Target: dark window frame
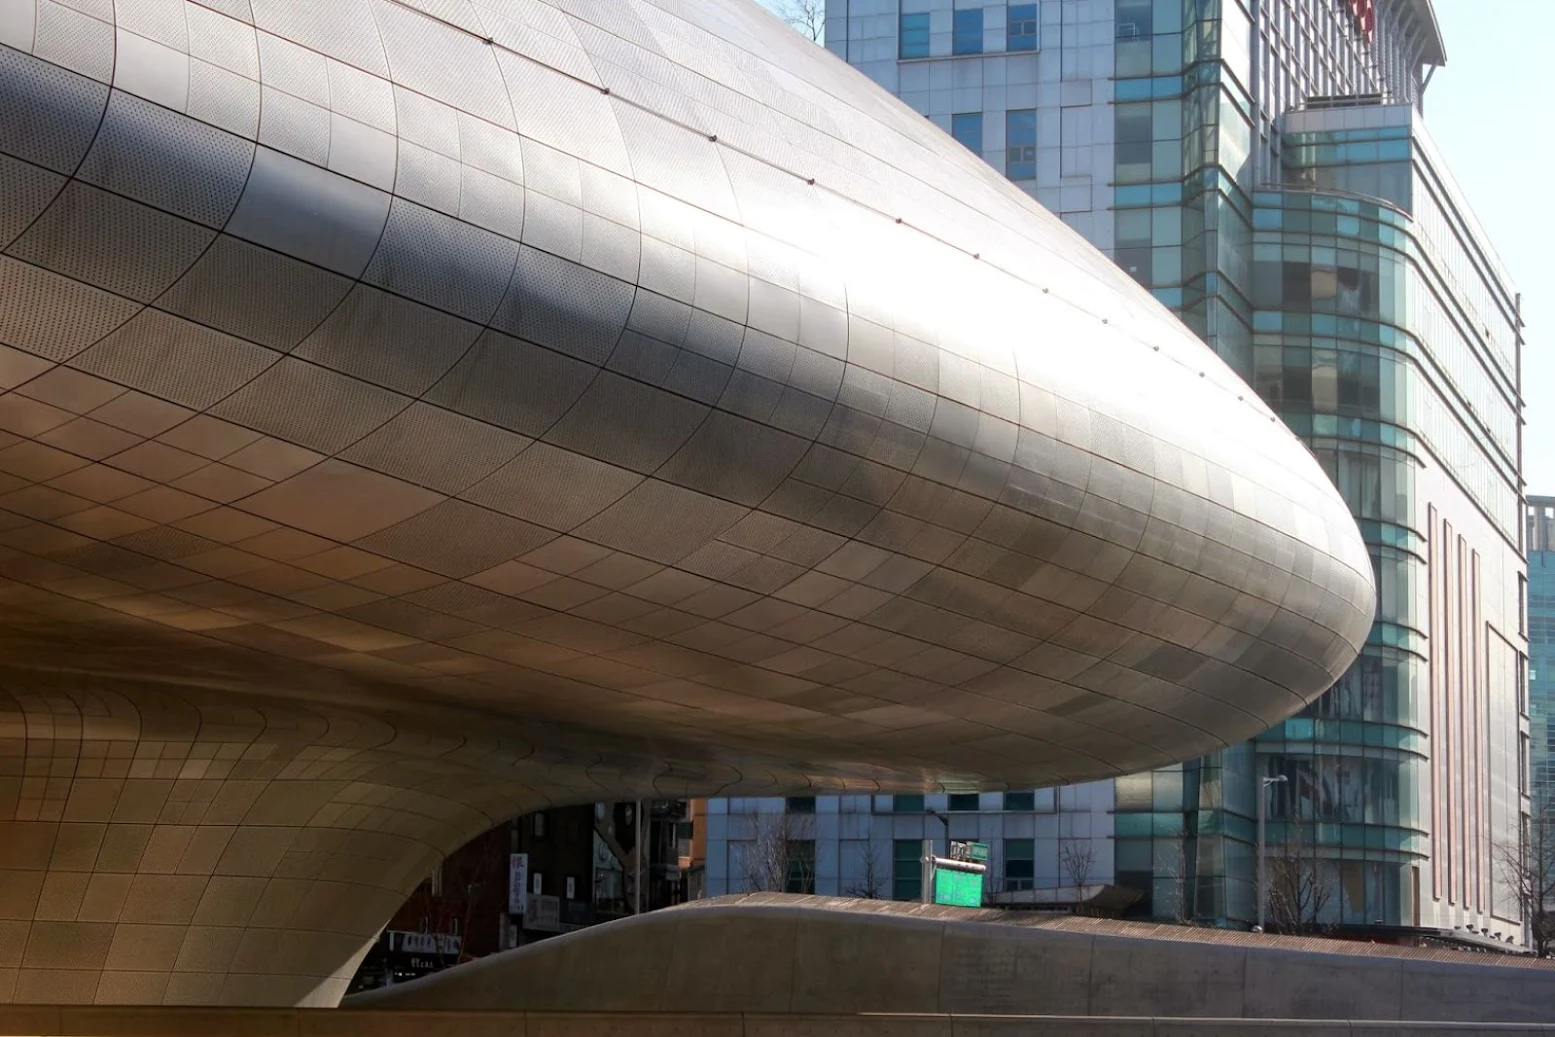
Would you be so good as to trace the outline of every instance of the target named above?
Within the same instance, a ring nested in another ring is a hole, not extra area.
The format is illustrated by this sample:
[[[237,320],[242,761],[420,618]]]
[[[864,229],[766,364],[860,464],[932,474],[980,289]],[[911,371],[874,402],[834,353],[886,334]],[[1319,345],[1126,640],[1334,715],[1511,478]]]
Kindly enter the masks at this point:
[[[952,55],[972,55],[984,53],[983,41],[985,28],[984,8],[964,8],[953,11],[952,22]]]
[[[1013,52],[1038,51],[1040,47],[1040,5],[1036,3],[1008,5],[1007,12],[1006,50]]]
[[[926,58],[930,56],[930,19],[927,12],[901,13],[899,20],[899,59]]]

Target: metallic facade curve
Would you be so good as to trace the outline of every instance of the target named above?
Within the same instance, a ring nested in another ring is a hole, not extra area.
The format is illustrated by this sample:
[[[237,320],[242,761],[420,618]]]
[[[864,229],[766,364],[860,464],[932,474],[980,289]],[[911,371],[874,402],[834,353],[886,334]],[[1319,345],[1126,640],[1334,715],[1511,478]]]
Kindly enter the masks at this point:
[[[17,1],[0,8],[0,754],[0,999],[333,1004],[375,930],[438,855],[525,806],[619,796],[846,788],[1027,787],[1140,770],[1251,737],[1316,698],[1355,658],[1373,615],[1371,568],[1352,518],[1309,453],[1239,379],[1110,262],[933,127],[746,0],[211,0]]]

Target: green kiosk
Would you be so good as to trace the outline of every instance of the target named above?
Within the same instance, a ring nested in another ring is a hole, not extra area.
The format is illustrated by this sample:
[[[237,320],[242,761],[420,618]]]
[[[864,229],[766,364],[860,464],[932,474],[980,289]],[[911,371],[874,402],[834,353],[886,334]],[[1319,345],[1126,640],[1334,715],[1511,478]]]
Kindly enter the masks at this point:
[[[950,857],[934,856],[932,840],[925,840],[923,850],[923,902],[960,907],[981,907],[989,849],[985,842],[950,842],[949,847]]]

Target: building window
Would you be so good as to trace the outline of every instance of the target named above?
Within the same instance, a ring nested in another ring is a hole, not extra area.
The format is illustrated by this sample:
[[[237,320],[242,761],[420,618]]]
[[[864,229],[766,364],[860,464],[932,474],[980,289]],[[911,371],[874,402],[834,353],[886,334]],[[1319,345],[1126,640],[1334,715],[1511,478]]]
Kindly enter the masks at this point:
[[[815,842],[812,838],[805,840],[788,840],[786,845],[787,851],[788,871],[785,889],[787,893],[813,894],[815,883]]]
[[[786,812],[793,814],[814,814],[816,810],[816,796],[808,797],[787,797],[785,804]]]
[[[980,156],[983,149],[983,113],[953,114],[951,128],[953,138],[974,153]]]
[[[1006,113],[1006,176],[1012,180],[1032,180],[1036,178],[1036,111],[1032,109],[1011,110]]]
[[[922,813],[925,809],[924,795],[919,794],[915,795],[894,795],[893,800],[893,812],[900,813]]]
[[[930,52],[930,17],[928,13],[901,14],[899,37],[899,57],[903,59],[928,57]]]
[[[980,809],[980,795],[976,793],[970,794],[952,794],[948,796],[947,803],[948,810],[961,812],[976,811]]]
[[[901,901],[919,901],[922,896],[922,844],[920,840],[901,839],[893,841],[892,881],[892,898]]]
[[[546,815],[543,810],[534,814],[533,819],[533,833],[535,837],[540,838],[545,837],[546,831]]]
[[[1114,112],[1115,171],[1118,182],[1144,182],[1151,180],[1153,165],[1153,111],[1150,103],[1116,104]]]
[[[1007,51],[1034,51],[1039,49],[1038,38],[1038,5],[1034,3],[1028,4],[1013,4],[1008,7]]]
[[[956,10],[953,17],[952,53],[957,55],[970,54],[979,54],[983,52],[983,8]]]
[[[1528,776],[1529,772],[1530,746],[1530,736],[1520,733],[1518,749],[1518,771],[1519,793],[1526,795],[1529,790]]]
[[[1116,27],[1116,36],[1121,39],[1153,36],[1153,10],[1154,0],[1117,0],[1115,9]]]
[[[1003,810],[1008,811],[1030,812],[1035,810],[1035,791],[1025,791],[1023,792],[1007,792],[1003,794]]]
[[[1004,844],[1004,889],[1008,891],[1032,889],[1034,884],[1034,839],[1005,839]]]
[[[1518,575],[1518,592],[1517,596],[1519,633],[1524,636],[1528,636],[1527,608],[1528,600],[1528,581],[1526,576]]]

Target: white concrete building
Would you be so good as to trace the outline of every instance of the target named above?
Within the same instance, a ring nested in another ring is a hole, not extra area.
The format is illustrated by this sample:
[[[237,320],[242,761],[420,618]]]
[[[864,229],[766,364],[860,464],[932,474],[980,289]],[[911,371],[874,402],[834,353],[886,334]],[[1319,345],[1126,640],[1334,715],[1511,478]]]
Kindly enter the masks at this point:
[[[1019,890],[1054,890],[1079,885],[1110,884],[1114,878],[1110,812],[1113,806],[1113,783],[1106,781],[1038,791],[952,795],[862,795],[780,798],[734,798],[709,801],[707,814],[706,896],[755,891],[781,875],[786,891],[915,901],[921,894],[919,862],[923,840],[929,838],[942,853],[947,831],[951,839],[987,842],[991,854],[984,888],[990,895]]]

